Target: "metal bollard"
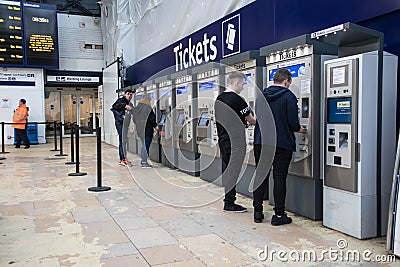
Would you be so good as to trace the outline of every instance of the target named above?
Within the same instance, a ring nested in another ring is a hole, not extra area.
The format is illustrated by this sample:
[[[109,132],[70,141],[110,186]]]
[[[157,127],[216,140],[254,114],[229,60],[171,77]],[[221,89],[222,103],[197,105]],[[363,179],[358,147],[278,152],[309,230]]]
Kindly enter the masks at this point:
[[[6,152],[5,149],[5,123],[3,122],[1,122],[2,132],[2,152],[1,150],[0,154],[5,154],[10,152]]]
[[[111,187],[106,186],[102,186],[102,170],[101,151],[101,127],[97,127],[96,129],[97,145],[97,187],[90,187],[89,186],[88,191],[98,192],[111,190]]]
[[[55,155],[56,156],[67,156],[67,154],[64,154],[63,151],[63,133],[62,129],[63,125],[62,122],[59,123],[60,127],[60,137],[59,135],[60,141],[60,153]]]
[[[74,137],[75,125],[76,127],[75,123],[71,123],[71,133],[70,140],[71,138],[70,142],[71,142],[70,148],[71,160],[70,162],[66,162],[65,164],[75,164],[74,157],[75,152],[74,151]]]
[[[54,149],[52,150],[49,151],[59,151],[57,148],[57,123],[58,122],[54,121],[54,127],[53,125],[54,129]]]
[[[67,175],[72,176],[82,176],[87,175],[87,173],[81,172],[79,170],[79,136],[79,127],[78,124],[75,128],[75,134],[76,138],[75,139],[76,157],[76,163],[75,161],[76,168],[76,172],[74,173],[70,173]]]

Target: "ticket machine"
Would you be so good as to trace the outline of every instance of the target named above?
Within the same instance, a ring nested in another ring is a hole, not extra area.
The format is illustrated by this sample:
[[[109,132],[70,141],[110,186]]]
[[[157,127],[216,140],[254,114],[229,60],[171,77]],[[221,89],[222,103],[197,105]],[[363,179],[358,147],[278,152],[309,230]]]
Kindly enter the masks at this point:
[[[259,53],[266,58],[266,71],[265,88],[272,85],[274,76],[277,70],[284,68],[290,71],[292,75],[292,82],[289,88],[297,98],[298,114],[300,125],[308,131],[304,133],[295,133],[296,150],[293,155],[287,180],[286,209],[290,211],[315,220],[322,220],[322,186],[321,163],[322,158],[320,152],[321,146],[320,139],[322,133],[321,120],[321,106],[322,70],[324,61],[336,57],[337,51],[336,47],[313,40],[309,34],[297,37],[261,48]],[[273,194],[273,179],[271,174],[269,180],[270,205],[274,203]]]
[[[220,64],[216,63],[209,63],[193,68],[192,73],[196,75],[197,85],[197,97],[198,115],[196,127],[197,139],[197,143],[200,156],[200,178],[202,179],[222,186],[222,180],[220,179],[222,171],[222,163],[218,146],[218,138],[214,113],[214,104],[220,92],[220,70],[221,72]]]
[[[324,169],[324,225],[361,239],[374,237],[386,234],[387,221],[391,184],[395,158],[396,124],[397,57],[388,53],[383,52],[383,64],[379,67],[379,54],[377,50],[365,53],[336,59],[325,62],[325,122],[324,145],[325,156]],[[382,70],[382,95],[379,97],[378,74]],[[383,107],[379,113],[379,106]]]
[[[158,125],[159,129],[158,133],[160,140],[160,149],[161,157],[160,159],[162,164],[171,168],[176,168],[177,164],[177,158],[176,149],[173,140],[174,117],[175,94],[173,91],[173,83],[170,76],[164,76],[154,79],[155,83],[158,84],[158,90],[159,94],[158,101],[159,110],[158,115]]]
[[[154,80],[149,80],[144,83],[144,85],[146,88],[146,92],[148,96],[154,113],[155,113],[156,117],[156,121],[158,122],[160,118],[159,108],[158,95],[158,90],[157,85]],[[157,132],[154,132],[152,143],[150,147],[149,154],[149,158],[153,161],[160,163],[161,161],[161,156],[160,143],[159,136]]]
[[[177,153],[177,168],[184,172],[194,176],[199,176],[199,156],[197,150],[195,124],[197,113],[197,103],[195,100],[197,96],[197,92],[194,88],[194,80],[190,70],[186,70],[172,74],[171,77],[175,82],[175,89],[176,103],[175,110],[174,133],[174,144],[176,145]]]
[[[244,73],[246,77],[244,89],[239,96],[242,96],[251,109],[254,110],[255,102],[257,96],[262,89],[263,81],[263,72],[262,70],[265,65],[265,57],[261,57],[258,50],[252,50],[223,59],[219,62],[225,67],[225,78],[223,82],[225,88],[227,78],[232,71],[240,71]],[[250,126],[246,128],[246,157],[239,180],[236,187],[237,192],[253,197],[253,185],[251,182],[255,172],[255,163],[253,150],[254,130],[254,126]]]

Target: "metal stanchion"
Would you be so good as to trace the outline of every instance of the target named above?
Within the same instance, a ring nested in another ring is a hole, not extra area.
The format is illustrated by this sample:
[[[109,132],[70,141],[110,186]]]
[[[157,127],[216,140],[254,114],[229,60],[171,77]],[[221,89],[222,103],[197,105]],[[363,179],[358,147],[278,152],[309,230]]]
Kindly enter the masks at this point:
[[[63,135],[62,126],[63,126],[62,122],[59,123],[60,127],[60,134],[59,139],[60,137],[60,153],[55,155],[56,156],[67,156],[67,154],[64,154],[63,151]]]
[[[76,155],[76,163],[75,161],[76,168],[76,172],[74,173],[70,173],[67,175],[72,176],[82,176],[87,175],[87,173],[81,172],[79,170],[79,136],[79,127],[80,126],[76,125],[75,130],[75,137],[76,137],[75,141]]]
[[[52,150],[49,151],[59,151],[57,148],[57,123],[58,122],[54,121],[54,127],[53,125],[54,129],[54,149]]]
[[[71,134],[70,143],[71,141],[70,149],[71,161],[69,162],[64,163],[66,164],[75,164],[74,157],[75,152],[74,151],[74,137],[75,125],[76,127],[75,123],[71,123]]]
[[[111,190],[111,187],[106,186],[102,186],[102,171],[101,152],[101,127],[97,127],[96,129],[97,145],[97,186],[95,187],[90,187],[89,186],[88,191],[98,192]]]
[[[1,122],[2,132],[2,152],[1,150],[0,154],[5,154],[10,152],[6,152],[5,149],[5,123],[3,122]]]

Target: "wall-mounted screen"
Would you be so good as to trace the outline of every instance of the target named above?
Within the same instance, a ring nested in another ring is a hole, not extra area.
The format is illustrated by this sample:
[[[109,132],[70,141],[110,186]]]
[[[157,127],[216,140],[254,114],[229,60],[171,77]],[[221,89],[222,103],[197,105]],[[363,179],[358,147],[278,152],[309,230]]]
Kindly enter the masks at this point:
[[[208,122],[209,114],[208,112],[202,112],[199,119],[198,124],[198,126],[208,126]]]
[[[345,98],[329,98],[328,101],[328,119],[327,117],[328,123],[351,123],[352,109],[352,100],[349,96]]]
[[[176,125],[183,125],[185,120],[185,117],[183,112],[182,112],[178,113],[178,114],[176,122]]]
[[[306,73],[305,63],[301,63],[303,64],[299,64],[288,66],[283,67],[288,70],[292,74],[292,78],[301,77],[299,76],[304,76]],[[277,71],[282,68],[278,68],[276,69],[270,70],[269,75],[269,81],[273,81],[274,76]]]
[[[23,34],[22,11],[21,6],[19,2],[5,1],[0,1],[0,65],[10,65],[21,66],[24,64],[23,53]]]
[[[0,0],[0,66],[28,67],[33,68],[58,69],[59,65],[58,52],[57,6],[39,3],[24,3],[13,1]]]
[[[161,116],[160,117],[159,124],[164,124],[165,122],[167,117],[167,113],[166,112],[162,112]]]
[[[202,91],[211,90],[215,88],[215,82],[216,84],[215,79],[214,81],[210,81],[204,82],[199,83],[199,89],[200,93]]]

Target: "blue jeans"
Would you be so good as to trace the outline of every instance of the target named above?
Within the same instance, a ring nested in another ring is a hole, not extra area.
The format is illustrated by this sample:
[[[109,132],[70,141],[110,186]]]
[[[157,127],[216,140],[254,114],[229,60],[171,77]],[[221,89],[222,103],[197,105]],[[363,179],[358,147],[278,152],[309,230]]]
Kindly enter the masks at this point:
[[[143,138],[141,139],[142,143],[141,154],[141,161],[142,163],[146,163],[148,158],[149,153],[149,149],[152,141],[152,137],[145,137],[143,140]]]
[[[115,124],[119,138],[119,154],[120,160],[125,160],[124,147],[123,149],[122,134],[123,124],[116,124],[118,123]]]

